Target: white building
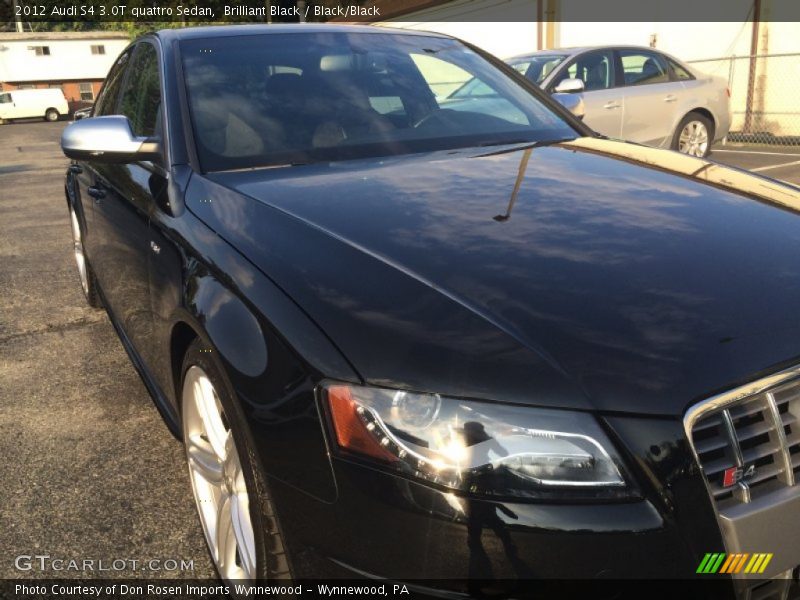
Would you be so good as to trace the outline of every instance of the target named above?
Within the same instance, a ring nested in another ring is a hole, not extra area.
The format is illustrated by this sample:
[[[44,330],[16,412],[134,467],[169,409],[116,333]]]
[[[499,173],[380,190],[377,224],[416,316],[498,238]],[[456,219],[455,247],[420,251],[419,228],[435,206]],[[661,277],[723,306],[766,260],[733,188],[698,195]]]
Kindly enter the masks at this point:
[[[72,110],[92,103],[115,59],[130,42],[128,35],[121,32],[34,32],[18,33],[0,32],[0,92],[20,89],[61,87]]]

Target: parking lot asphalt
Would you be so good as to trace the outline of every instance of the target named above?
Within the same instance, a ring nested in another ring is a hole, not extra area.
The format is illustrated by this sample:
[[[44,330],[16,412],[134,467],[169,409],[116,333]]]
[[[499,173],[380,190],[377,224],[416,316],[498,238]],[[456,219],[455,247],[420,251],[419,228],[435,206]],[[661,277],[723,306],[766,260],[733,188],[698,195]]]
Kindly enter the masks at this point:
[[[193,571],[110,571],[94,575],[129,577],[214,577],[214,571],[207,554],[192,499],[182,447],[167,430],[128,359],[104,312],[90,309],[83,300],[72,252],[70,230],[63,190],[65,160],[57,144],[65,123],[26,122],[0,126],[0,457],[0,578],[90,575],[94,572],[18,570],[14,563],[19,555],[44,555],[69,560],[193,560]],[[745,168],[759,169],[800,161],[800,154],[764,154],[765,149],[726,145],[713,154],[713,159]],[[800,184],[800,162],[760,171],[764,174]]]
[[[784,149],[767,146],[752,146],[733,144],[718,144],[712,151],[711,158],[716,161],[749,170],[761,175],[789,182],[800,186],[800,147]]]
[[[182,445],[168,432],[103,311],[89,308],[84,301],[72,252],[71,234],[62,184],[66,162],[57,143],[65,123],[26,122],[0,126],[0,457],[0,578],[65,577],[214,577],[194,507]],[[16,557],[44,555],[65,560],[94,560],[93,571],[37,570],[42,561],[34,558],[32,570],[16,569]],[[99,572],[101,559],[108,568],[113,560],[139,561],[135,567],[129,562],[124,570]],[[171,570],[170,560],[193,560],[193,570]],[[159,571],[142,571],[142,562],[162,561],[145,566]]]

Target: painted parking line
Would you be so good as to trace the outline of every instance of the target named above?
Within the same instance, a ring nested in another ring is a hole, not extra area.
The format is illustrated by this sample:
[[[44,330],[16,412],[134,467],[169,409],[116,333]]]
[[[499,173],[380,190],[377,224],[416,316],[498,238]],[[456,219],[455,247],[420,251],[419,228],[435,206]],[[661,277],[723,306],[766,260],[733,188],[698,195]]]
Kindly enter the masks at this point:
[[[775,152],[761,151],[739,150],[732,150],[711,148],[713,153],[730,153],[739,154],[762,155],[787,156],[800,156],[800,152]]]
[[[791,161],[791,162],[754,168],[749,169],[754,172],[759,172],[774,169],[778,169],[784,167],[795,165],[800,165],[800,160],[795,161]]]

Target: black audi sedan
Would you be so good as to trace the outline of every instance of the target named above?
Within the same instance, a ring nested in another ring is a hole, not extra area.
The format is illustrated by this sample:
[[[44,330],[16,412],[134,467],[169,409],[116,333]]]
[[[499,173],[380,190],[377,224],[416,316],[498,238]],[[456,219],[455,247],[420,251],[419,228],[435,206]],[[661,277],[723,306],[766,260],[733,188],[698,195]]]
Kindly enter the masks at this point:
[[[300,25],[197,28],[164,31],[138,39],[116,61],[90,116],[65,128],[61,146],[71,162],[64,184],[81,284],[90,305],[104,307],[168,426],[185,445],[194,497],[212,557],[223,579],[369,577],[425,584],[429,589],[474,592],[467,580],[698,578],[716,581],[731,594],[790,573],[800,564],[800,223],[800,189],[705,160],[599,137],[513,70],[471,46],[443,35],[355,26]],[[456,108],[439,107],[450,90],[475,77],[487,91]]]

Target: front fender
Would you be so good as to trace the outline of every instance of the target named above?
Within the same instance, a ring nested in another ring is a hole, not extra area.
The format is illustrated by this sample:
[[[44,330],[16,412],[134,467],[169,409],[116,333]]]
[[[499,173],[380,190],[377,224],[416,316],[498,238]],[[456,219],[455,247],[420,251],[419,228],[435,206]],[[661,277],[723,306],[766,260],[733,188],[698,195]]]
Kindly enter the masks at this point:
[[[323,428],[314,393],[315,384],[324,376],[357,383],[362,380],[332,343],[296,304],[266,276],[189,212],[185,211],[178,219],[161,214],[150,225],[160,251],[151,255],[151,297],[160,354],[158,370],[163,387],[180,414],[180,379],[183,353],[193,337],[199,337],[216,356],[245,415],[266,474],[325,501],[334,501],[336,491]]]

